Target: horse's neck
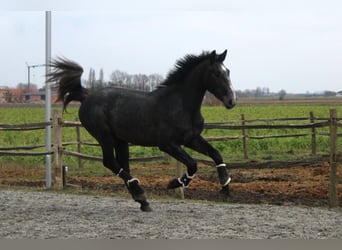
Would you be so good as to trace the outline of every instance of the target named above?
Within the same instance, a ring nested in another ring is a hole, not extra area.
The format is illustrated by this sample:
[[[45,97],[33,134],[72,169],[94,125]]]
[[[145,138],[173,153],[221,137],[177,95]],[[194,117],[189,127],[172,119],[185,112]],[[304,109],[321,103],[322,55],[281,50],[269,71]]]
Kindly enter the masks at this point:
[[[206,91],[202,83],[204,79],[204,75],[203,71],[199,68],[197,72],[193,72],[186,78],[181,82],[174,83],[174,84],[159,88],[156,92],[159,92],[159,97],[161,97],[165,103],[168,99],[172,100],[181,98],[182,100],[181,102],[183,106],[182,108],[192,113],[195,112],[199,112],[204,96]]]
[[[202,82],[204,78],[203,73],[197,74],[194,73],[189,76],[187,80],[186,78],[185,80],[180,87],[183,88],[180,92],[182,93],[185,102],[187,106],[191,107],[193,109],[197,109],[199,110],[204,97],[204,95],[206,91],[204,87],[203,86]]]

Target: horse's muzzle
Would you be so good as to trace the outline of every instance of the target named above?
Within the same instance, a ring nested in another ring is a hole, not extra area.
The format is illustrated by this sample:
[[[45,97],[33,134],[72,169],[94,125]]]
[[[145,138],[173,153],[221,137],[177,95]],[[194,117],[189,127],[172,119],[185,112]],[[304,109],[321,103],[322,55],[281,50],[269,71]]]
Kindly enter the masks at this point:
[[[236,104],[236,98],[234,97],[230,97],[224,96],[223,98],[223,102],[224,106],[228,109],[232,109]]]

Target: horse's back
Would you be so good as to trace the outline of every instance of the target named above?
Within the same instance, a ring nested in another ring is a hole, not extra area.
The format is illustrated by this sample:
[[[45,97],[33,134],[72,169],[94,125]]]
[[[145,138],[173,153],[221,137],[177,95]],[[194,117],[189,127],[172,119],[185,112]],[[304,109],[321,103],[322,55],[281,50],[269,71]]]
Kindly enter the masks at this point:
[[[98,137],[95,135],[106,136],[112,136],[125,141],[142,145],[156,144],[155,139],[151,140],[155,135],[157,128],[158,120],[155,108],[152,103],[153,101],[149,94],[145,92],[119,88],[104,88],[89,95],[83,102],[79,111],[79,116],[80,120],[86,129],[95,137]]]
[[[183,144],[200,134],[203,127],[203,119],[199,112],[195,115],[182,110],[182,105],[178,101],[178,96],[173,99],[167,98],[162,95],[156,93],[136,91],[127,89],[115,88],[105,88],[90,95],[84,100],[80,108],[79,115],[81,121],[84,126],[95,138],[104,137],[110,137],[119,139],[136,145],[149,146],[158,146],[169,143],[174,142],[178,144]]]

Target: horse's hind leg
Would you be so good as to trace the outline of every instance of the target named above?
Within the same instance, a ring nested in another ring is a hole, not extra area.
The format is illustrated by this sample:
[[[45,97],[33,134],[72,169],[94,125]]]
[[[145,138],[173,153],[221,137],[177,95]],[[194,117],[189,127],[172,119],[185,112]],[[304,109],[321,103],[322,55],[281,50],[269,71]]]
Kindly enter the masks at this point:
[[[126,174],[130,175],[129,160],[129,148],[128,143],[119,139],[115,138],[115,153],[116,159],[119,165],[123,170]],[[125,181],[127,188],[131,194],[135,201],[139,202],[141,205],[142,210],[147,211],[146,209],[150,210],[144,194],[144,190],[138,185],[134,185],[135,181],[139,184],[139,182],[136,178],[132,178],[127,181]]]
[[[128,151],[121,151],[119,147],[116,147],[116,153],[118,154],[119,162],[114,158],[114,154],[113,149],[114,145],[115,145],[111,137],[104,137],[106,139],[98,140],[101,146],[103,154],[103,165],[109,169],[123,180],[127,188],[131,194],[134,200],[140,203],[142,207],[140,207],[142,211],[152,211],[147,201],[145,196],[144,191],[139,184],[138,179],[134,178],[129,174],[128,159]],[[120,163],[124,165],[122,167]],[[127,154],[127,159],[125,158]]]

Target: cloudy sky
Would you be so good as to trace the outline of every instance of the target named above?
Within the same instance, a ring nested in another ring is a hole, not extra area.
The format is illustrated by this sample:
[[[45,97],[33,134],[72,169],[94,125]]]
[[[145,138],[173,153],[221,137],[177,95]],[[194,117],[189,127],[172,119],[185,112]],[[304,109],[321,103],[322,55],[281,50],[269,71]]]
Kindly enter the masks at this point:
[[[27,65],[39,65],[45,62],[45,10],[52,10],[52,56],[64,56],[80,63],[85,70],[84,78],[88,78],[88,73],[91,66],[98,73],[102,67],[104,71],[105,80],[109,80],[110,73],[117,69],[133,74],[138,73],[148,74],[157,73],[165,76],[177,59],[189,53],[199,54],[204,50],[216,50],[220,52],[228,48],[228,54],[225,64],[230,70],[235,89],[254,89],[259,86],[266,87],[275,92],[284,89],[288,92],[315,92],[325,90],[342,91],[342,0],[289,0],[285,1],[267,0],[192,0],[188,1],[180,0],[167,1],[153,0],[135,1],[131,0],[121,1],[70,1],[60,0],[52,5],[47,1],[0,1],[0,52],[0,85],[15,86],[20,82],[27,83]],[[31,70],[31,80],[40,87],[44,85],[44,67],[38,67]]]

